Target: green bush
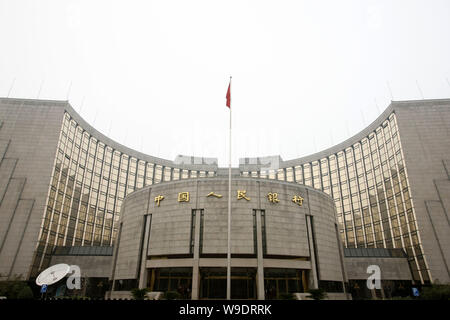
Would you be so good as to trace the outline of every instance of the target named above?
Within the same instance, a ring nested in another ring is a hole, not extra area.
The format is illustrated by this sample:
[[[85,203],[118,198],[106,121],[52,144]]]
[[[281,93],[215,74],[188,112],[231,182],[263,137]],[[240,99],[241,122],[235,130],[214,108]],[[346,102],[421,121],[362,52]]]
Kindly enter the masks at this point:
[[[142,300],[146,299],[148,290],[148,288],[138,289],[140,288],[135,288],[131,290],[131,293],[133,297],[133,299],[138,300]]]
[[[322,300],[326,298],[327,296],[326,292],[322,289],[318,288],[320,289],[312,289],[308,290],[308,294],[309,292],[310,294],[309,298],[311,298],[315,300]]]
[[[0,296],[4,296],[8,297],[8,292],[9,292],[8,288],[9,286],[8,281],[1,281],[0,284]]]
[[[423,290],[421,295],[419,298],[426,300],[450,300],[450,285],[433,285],[429,287],[423,287]]]
[[[289,293],[283,293],[279,295],[279,299],[284,300],[297,300],[295,296],[293,295],[295,294]]]
[[[181,294],[175,291],[168,291],[164,293],[164,297],[163,298],[167,300],[175,300],[180,299],[182,298]]]
[[[33,293],[30,287],[28,286],[24,286],[17,294],[17,299],[33,299],[34,297]]]
[[[24,288],[28,288],[30,289],[25,281],[21,281],[13,280],[11,281],[1,281],[0,284],[0,296],[6,296],[8,300],[9,299],[15,299],[19,298],[18,295]]]
[[[18,295],[21,290],[22,292],[22,290],[26,285],[25,283],[21,282],[15,282],[17,283],[13,284],[12,289],[13,295],[14,293],[14,298],[18,298]]]
[[[58,300],[91,300],[91,298],[90,297],[75,295],[73,296],[61,296],[53,298],[53,299]]]
[[[395,296],[389,299],[392,300],[411,300],[414,299],[410,296],[403,297],[401,296]]]

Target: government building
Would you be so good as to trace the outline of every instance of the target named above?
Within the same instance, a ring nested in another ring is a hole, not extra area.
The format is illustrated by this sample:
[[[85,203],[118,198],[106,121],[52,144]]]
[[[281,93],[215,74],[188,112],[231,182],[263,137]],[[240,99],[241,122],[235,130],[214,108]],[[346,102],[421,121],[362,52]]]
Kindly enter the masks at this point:
[[[38,274],[49,266],[60,263],[80,266],[83,285],[75,294],[103,298],[130,298],[133,288],[148,288],[153,296],[169,291],[177,291],[186,299],[224,299],[226,294],[228,182],[228,168],[220,168],[216,158],[179,156],[173,161],[144,154],[115,142],[92,127],[65,101],[0,98],[0,281],[20,279],[33,283]],[[280,156],[239,159],[239,167],[232,168],[231,207],[231,299],[277,299],[289,294],[304,300],[308,290],[322,288],[330,299],[387,298],[410,294],[412,286],[419,288],[432,284],[450,284],[450,99],[393,101],[375,121],[356,135],[333,147],[302,158],[283,160]],[[378,268],[382,287],[369,288],[366,283],[374,266]],[[49,289],[55,295],[75,295],[62,284]]]

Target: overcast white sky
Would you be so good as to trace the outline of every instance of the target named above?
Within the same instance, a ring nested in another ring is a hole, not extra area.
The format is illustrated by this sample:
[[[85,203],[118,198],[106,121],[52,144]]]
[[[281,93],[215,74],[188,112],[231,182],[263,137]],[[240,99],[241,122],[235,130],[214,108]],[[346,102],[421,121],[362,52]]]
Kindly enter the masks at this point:
[[[421,90],[425,98],[450,98],[450,0],[410,1],[316,1],[191,1],[46,1],[0,0],[0,96],[66,100],[93,126],[116,141],[148,154],[172,160],[179,154],[219,158],[219,166],[228,166],[228,110],[225,106],[225,96],[230,74],[232,75],[233,141],[233,166],[238,165],[238,158],[279,154],[286,160],[310,154],[338,143],[358,132],[377,117],[391,101],[390,86],[394,100],[422,99]]]

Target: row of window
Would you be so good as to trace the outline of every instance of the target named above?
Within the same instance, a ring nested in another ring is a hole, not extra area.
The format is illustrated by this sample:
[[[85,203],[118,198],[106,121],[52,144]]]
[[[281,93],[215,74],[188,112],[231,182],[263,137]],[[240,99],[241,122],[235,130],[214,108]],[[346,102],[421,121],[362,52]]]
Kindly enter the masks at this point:
[[[346,247],[365,247],[402,248],[413,258],[412,267],[424,280],[428,278],[414,213],[395,115],[391,114],[387,120],[366,137],[346,149],[318,160],[291,167],[268,171],[241,172],[243,176],[274,179],[308,185],[329,194],[335,201],[340,232]],[[214,176],[215,172],[184,170],[144,161],[122,153],[106,145],[88,133],[66,114],[62,126],[49,193],[47,208],[43,221],[38,251],[42,262],[46,254],[50,254],[53,246],[112,245],[117,233],[120,207],[124,198],[131,192],[144,186],[165,181]]]
[[[89,134],[66,113],[63,121],[47,203],[47,207],[43,221],[33,270],[42,269],[48,261],[54,246],[107,246],[112,245],[117,234],[120,208],[122,202],[126,195],[146,185],[167,181],[200,177],[214,176],[216,172],[184,170],[151,163],[134,158],[120,152],[106,145]]]
[[[323,191],[328,194],[334,199],[337,211],[337,219],[342,239],[346,247],[403,248],[412,259],[411,265],[417,280],[429,280],[428,273],[418,233],[413,204],[410,194],[407,174],[404,162],[395,114],[393,114],[377,128],[360,141],[345,149],[318,160],[296,166],[266,171],[243,172],[242,176],[273,179],[304,184]]]

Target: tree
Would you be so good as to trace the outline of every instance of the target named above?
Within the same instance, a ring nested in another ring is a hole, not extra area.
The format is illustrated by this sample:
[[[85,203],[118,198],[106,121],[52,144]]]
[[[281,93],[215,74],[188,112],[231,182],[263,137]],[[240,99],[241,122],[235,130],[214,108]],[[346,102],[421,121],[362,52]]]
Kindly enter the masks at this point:
[[[169,300],[175,300],[180,299],[182,298],[181,294],[176,291],[168,291],[164,293],[164,299]]]
[[[34,297],[33,293],[30,287],[27,285],[28,286],[24,286],[17,294],[17,299],[33,299]]]
[[[322,300],[326,298],[327,296],[326,292],[322,289],[320,288],[318,289],[312,289],[308,290],[308,293],[310,293],[310,295],[309,297],[315,300]]]
[[[423,287],[423,291],[421,297],[418,297],[426,300],[450,300],[450,285],[438,285],[436,284],[429,287]]]
[[[133,297],[133,299],[138,300],[142,300],[146,299],[148,290],[148,288],[138,289],[140,288],[135,288],[131,290],[131,293]]]
[[[279,299],[282,300],[297,300],[296,296],[292,293],[283,293],[279,295]]]
[[[9,299],[30,299],[35,298],[31,289],[25,281],[21,281],[16,279],[17,280],[13,280],[1,281],[0,284],[0,296],[6,296],[8,300]]]

